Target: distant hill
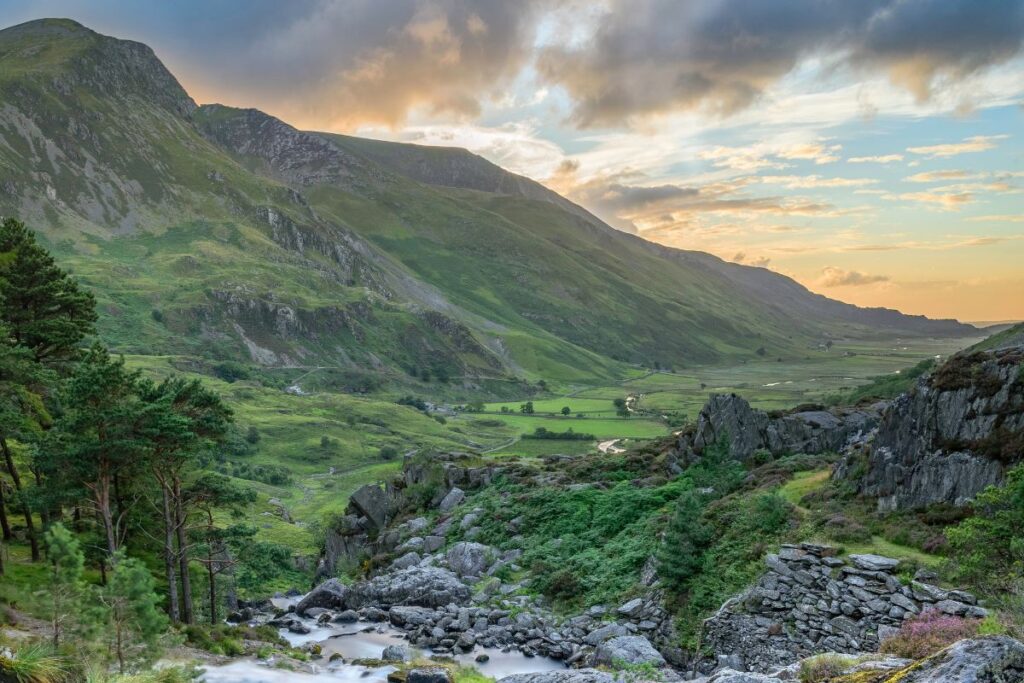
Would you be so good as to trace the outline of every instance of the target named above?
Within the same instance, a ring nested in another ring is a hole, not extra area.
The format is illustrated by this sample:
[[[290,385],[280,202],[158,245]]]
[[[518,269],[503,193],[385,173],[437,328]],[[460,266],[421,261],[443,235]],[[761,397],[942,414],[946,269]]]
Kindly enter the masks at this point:
[[[1024,323],[1018,323],[1018,324],[1005,328],[980,342],[970,347],[969,351],[991,350],[1014,346],[1024,346]]]
[[[102,335],[123,352],[190,355],[213,362],[233,360],[272,366],[328,366],[402,382],[460,378],[472,386],[516,378],[581,381],[622,376],[629,363],[667,367],[756,357],[802,354],[829,337],[892,334],[950,336],[977,332],[968,325],[851,306],[810,292],[795,281],[767,270],[728,263],[707,254],[670,249],[615,230],[557,193],[463,150],[400,144],[300,131],[262,112],[215,105],[197,106],[147,46],[97,34],[71,20],[39,20],[0,31],[0,213],[19,216],[41,232],[59,256],[99,296]]]

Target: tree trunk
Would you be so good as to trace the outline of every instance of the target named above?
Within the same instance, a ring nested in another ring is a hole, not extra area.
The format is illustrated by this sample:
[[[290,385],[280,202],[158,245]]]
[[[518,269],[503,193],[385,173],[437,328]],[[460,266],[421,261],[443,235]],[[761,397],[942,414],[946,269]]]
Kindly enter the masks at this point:
[[[40,560],[40,549],[33,519],[30,508],[22,496],[21,503],[26,522],[27,533],[30,544],[32,561],[37,562]],[[7,469],[14,483],[16,491],[20,496],[22,489],[20,477],[13,461],[13,456],[5,438],[0,435],[0,449],[3,453]]]
[[[6,485],[2,482],[0,482],[0,529],[2,529],[2,537],[4,541],[10,541],[13,537],[13,535],[7,514],[6,505]]]
[[[176,558],[174,545],[175,541],[175,518],[172,511],[170,496],[167,485],[161,483],[163,507],[164,535],[164,556],[165,570],[168,587],[168,610],[171,621],[177,624],[180,620],[180,606],[176,573]]]
[[[173,483],[173,497],[178,545],[179,570],[181,579],[182,591],[181,595],[182,619],[185,624],[193,624],[193,604],[189,570],[189,554],[188,549],[186,523],[183,505],[180,480],[175,479]]]
[[[108,554],[112,559],[115,554],[118,546],[114,521],[110,503],[110,479],[108,473],[102,472],[94,484],[90,486],[93,493],[96,508],[105,532]]]
[[[208,557],[208,564],[207,564],[209,584],[210,618],[211,625],[215,625],[218,623],[217,616],[216,589],[216,573],[213,567],[213,556],[211,552]]]

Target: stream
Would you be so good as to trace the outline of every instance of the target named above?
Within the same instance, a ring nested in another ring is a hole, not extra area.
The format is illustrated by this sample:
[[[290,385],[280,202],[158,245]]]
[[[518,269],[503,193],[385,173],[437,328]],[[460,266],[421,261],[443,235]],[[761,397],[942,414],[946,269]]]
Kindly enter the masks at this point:
[[[408,648],[413,659],[425,659],[431,656],[430,650],[413,648],[408,644],[404,632],[385,623],[358,622],[318,624],[315,619],[295,616],[311,630],[309,634],[294,634],[283,628],[279,632],[294,648],[314,643],[320,644],[323,657],[311,662],[313,672],[299,672],[274,667],[274,661],[265,662],[249,657],[218,666],[210,665],[203,668],[202,680],[206,683],[293,683],[297,681],[332,683],[360,682],[365,683],[385,683],[388,674],[396,670],[393,665],[367,666],[352,664],[352,660],[380,658],[384,648],[390,645],[401,645]],[[476,646],[471,652],[445,656],[495,679],[515,674],[547,671],[566,668],[562,662],[546,657],[527,657],[518,651]],[[275,607],[286,608],[301,598],[273,600]],[[475,658],[484,653],[490,658],[485,662],[477,662]],[[331,662],[330,657],[338,653],[344,659]]]

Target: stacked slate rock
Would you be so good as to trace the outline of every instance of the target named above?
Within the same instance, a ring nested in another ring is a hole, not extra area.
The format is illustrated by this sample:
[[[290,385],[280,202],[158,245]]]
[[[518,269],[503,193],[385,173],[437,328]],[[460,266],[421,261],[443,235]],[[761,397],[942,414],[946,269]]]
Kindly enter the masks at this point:
[[[822,652],[856,653],[876,651],[881,640],[895,633],[903,622],[928,609],[963,617],[982,618],[988,613],[971,594],[960,591],[947,591],[920,579],[904,585],[896,574],[899,560],[875,555],[854,555],[839,559],[836,548],[811,544],[783,545],[778,554],[769,554],[766,559],[767,570],[753,586],[725,603],[716,614],[705,622],[703,643],[719,657],[711,664],[740,670],[765,671],[791,664],[805,657]]]

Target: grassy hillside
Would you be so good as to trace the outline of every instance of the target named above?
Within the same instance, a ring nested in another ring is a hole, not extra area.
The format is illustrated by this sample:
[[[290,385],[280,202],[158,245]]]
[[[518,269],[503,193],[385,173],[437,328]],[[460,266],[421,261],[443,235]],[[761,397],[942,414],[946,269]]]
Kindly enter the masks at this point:
[[[43,20],[0,31],[0,88],[7,106],[0,118],[0,168],[5,173],[0,212],[17,215],[36,227],[101,300],[100,333],[122,352],[200,356],[207,364],[230,360],[271,368],[328,368],[351,375],[341,389],[415,391],[459,399],[481,393],[502,397],[522,394],[521,380],[571,384],[626,379],[634,366],[684,368],[694,364],[803,354],[827,338],[874,335],[877,320],[861,310],[831,302],[774,273],[721,263],[711,256],[667,249],[616,231],[550,190],[462,150],[420,147],[299,131],[259,111],[197,105],[145,45],[101,36],[69,20]],[[931,334],[949,334],[950,326],[893,315],[885,324]]]

